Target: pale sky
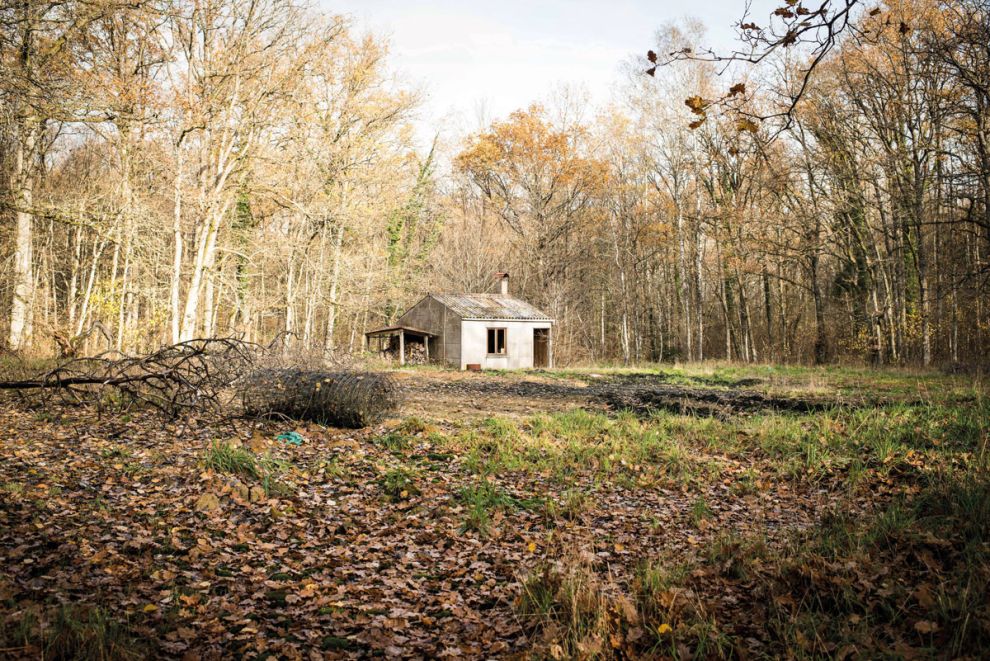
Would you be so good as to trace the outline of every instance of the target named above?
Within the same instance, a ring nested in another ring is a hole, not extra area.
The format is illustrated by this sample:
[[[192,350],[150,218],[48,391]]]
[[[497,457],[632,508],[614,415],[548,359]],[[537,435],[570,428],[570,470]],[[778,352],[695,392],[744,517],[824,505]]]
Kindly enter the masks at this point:
[[[554,89],[567,84],[585,89],[594,105],[607,101],[615,83],[620,79],[619,64],[634,54],[644,53],[653,43],[653,35],[661,24],[687,16],[699,17],[708,27],[707,44],[721,49],[732,48],[734,33],[731,26],[743,16],[744,0],[707,0],[703,3],[635,0],[427,0],[320,0],[325,10],[351,16],[358,31],[371,31],[390,40],[393,69],[408,83],[418,86],[425,94],[418,133],[422,136],[438,128],[455,132],[478,129],[479,109],[483,107],[488,119],[502,117],[516,109],[547,98]],[[753,0],[752,16],[765,20],[775,3],[764,0]]]

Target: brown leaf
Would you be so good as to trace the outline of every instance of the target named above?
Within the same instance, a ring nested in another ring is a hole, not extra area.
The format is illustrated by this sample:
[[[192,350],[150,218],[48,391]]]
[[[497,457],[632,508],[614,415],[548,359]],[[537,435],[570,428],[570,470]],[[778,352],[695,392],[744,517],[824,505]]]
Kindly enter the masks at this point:
[[[647,59],[652,63],[656,63],[657,61],[657,55],[653,50],[649,50],[647,54]]]
[[[922,607],[929,609],[935,605],[935,600],[931,592],[930,588],[927,584],[923,584],[915,590],[914,595],[915,598]]]
[[[218,497],[211,493],[203,493],[197,500],[195,504],[195,508],[200,511],[211,511],[217,509],[220,504]]]
[[[258,485],[252,485],[249,490],[248,499],[252,502],[260,502],[266,499],[267,495],[262,487]]]
[[[704,114],[704,108],[708,105],[702,97],[696,95],[690,97],[685,100],[685,104],[690,108],[693,113],[698,114]]]
[[[735,122],[736,129],[739,131],[747,131],[752,133],[756,133],[759,127],[755,122],[748,118],[742,117],[744,118],[738,118]]]

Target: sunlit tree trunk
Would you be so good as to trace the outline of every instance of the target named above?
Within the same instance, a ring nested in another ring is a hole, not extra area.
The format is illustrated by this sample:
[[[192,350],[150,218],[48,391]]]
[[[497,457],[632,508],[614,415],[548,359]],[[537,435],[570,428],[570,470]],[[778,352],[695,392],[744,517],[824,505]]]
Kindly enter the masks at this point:
[[[34,161],[37,137],[37,119],[29,114],[19,122],[14,155],[14,166],[11,182],[12,196],[15,207],[14,271],[14,288],[10,319],[8,342],[11,349],[20,350],[29,343],[32,332],[32,319],[34,299],[33,245]]]

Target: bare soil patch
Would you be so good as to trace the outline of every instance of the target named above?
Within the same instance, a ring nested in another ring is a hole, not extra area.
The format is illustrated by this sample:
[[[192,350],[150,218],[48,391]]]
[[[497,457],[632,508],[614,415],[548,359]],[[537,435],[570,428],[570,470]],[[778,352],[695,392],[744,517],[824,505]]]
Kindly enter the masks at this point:
[[[503,376],[464,372],[416,372],[401,374],[400,378],[406,397],[405,410],[413,414],[455,418],[496,415],[525,415],[540,411],[552,411],[583,407],[593,410],[630,410],[642,414],[658,411],[709,416],[722,416],[763,411],[774,412],[812,413],[828,410],[837,406],[860,404],[832,397],[807,397],[771,395],[751,388],[764,382],[759,379],[716,380],[699,377],[693,380],[713,387],[694,387],[670,382],[671,377],[665,373],[607,375],[592,373],[578,377],[565,378],[534,372]]]

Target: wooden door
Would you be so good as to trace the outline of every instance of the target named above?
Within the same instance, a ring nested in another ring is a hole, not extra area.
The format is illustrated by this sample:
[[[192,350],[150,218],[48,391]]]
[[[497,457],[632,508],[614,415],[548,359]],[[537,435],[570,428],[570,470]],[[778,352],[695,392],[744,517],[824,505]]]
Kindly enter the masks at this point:
[[[533,355],[534,361],[533,366],[543,368],[548,367],[549,329],[533,329]]]

